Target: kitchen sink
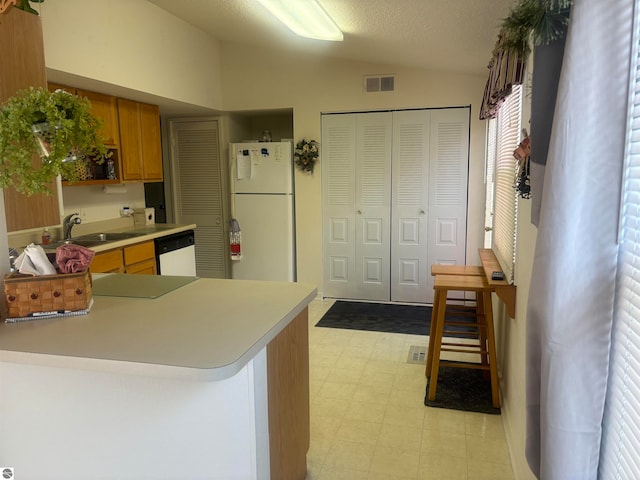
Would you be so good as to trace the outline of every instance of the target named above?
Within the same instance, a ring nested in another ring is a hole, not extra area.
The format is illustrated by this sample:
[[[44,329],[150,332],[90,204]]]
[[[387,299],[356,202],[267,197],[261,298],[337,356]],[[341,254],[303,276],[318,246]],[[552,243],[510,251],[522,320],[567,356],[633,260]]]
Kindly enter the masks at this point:
[[[104,244],[108,242],[111,242],[128,239],[143,235],[145,233],[119,232],[107,232],[103,233],[96,233],[83,235],[70,239],[53,242],[45,247],[48,248],[56,248],[59,246],[67,244],[74,244],[86,247],[92,247]]]

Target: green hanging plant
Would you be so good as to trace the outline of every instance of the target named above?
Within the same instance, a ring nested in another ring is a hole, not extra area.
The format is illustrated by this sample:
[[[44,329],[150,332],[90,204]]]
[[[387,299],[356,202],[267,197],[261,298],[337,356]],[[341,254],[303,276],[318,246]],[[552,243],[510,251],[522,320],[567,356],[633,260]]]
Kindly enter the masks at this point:
[[[526,57],[530,52],[529,42],[532,38],[534,45],[547,44],[561,37],[565,34],[569,19],[568,14],[572,0],[521,0],[503,21],[500,33],[499,47],[508,51],[514,51]]]
[[[61,90],[51,92],[42,87],[37,88],[31,87],[27,90],[21,90],[14,96],[6,100],[0,107],[0,187],[12,186],[19,192],[29,195],[37,193],[49,193],[50,184],[55,177],[59,175],[72,182],[79,179],[78,170],[75,166],[76,161],[91,158],[101,164],[110,155],[99,133],[102,122],[91,114],[91,105],[88,99],[79,97]],[[41,158],[35,164],[34,160],[36,156]]]
[[[14,6],[16,7],[15,8],[37,15],[39,15],[38,11],[32,8],[30,4],[29,3],[30,1],[34,3],[42,3],[45,1],[43,0],[19,0],[18,4]]]

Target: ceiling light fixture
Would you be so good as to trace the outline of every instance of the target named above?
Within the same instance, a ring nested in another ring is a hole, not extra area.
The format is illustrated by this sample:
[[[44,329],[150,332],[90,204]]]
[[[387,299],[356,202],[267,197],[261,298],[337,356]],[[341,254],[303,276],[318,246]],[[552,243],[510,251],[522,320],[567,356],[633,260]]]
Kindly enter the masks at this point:
[[[316,0],[256,0],[261,4],[298,36],[315,39],[333,41],[343,41],[343,34],[331,18]]]

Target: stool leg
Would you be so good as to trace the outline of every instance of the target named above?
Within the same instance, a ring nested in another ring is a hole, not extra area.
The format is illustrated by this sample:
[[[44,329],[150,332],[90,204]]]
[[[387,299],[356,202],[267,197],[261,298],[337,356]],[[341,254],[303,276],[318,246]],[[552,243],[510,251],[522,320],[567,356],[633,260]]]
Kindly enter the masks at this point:
[[[426,363],[425,375],[427,378],[430,377],[432,364],[433,352],[433,347],[435,336],[436,328],[437,312],[439,300],[439,292],[436,290],[434,290],[434,300],[432,310],[431,320],[430,327],[429,342]]]
[[[484,292],[476,292],[476,306],[477,304],[476,312],[480,347],[481,351],[488,352],[480,354],[482,366],[488,369],[483,369],[483,376],[485,380],[489,380],[489,371],[488,373],[489,362],[487,340],[487,333]]]
[[[484,293],[485,315],[487,330],[487,337],[489,356],[489,362],[491,378],[492,399],[493,407],[496,408],[500,408],[499,387],[499,383],[497,369],[497,360],[492,310],[491,291],[487,289]]]
[[[447,298],[447,289],[442,289],[439,294],[440,296],[438,303],[438,307],[436,325],[436,330],[434,335],[434,339],[432,355],[432,363],[431,374],[429,384],[428,399],[431,401],[435,400],[436,393],[440,359],[441,347],[444,324],[446,305],[446,301],[442,301]]]

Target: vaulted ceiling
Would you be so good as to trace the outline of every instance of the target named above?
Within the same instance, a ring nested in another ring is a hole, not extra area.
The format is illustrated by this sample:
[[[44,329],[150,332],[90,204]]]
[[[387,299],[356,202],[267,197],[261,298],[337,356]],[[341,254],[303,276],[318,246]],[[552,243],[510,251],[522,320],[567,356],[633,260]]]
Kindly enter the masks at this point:
[[[325,42],[297,37],[275,19],[256,0],[147,0],[211,35],[220,41],[329,56],[351,60],[445,71],[484,75],[501,21],[508,13],[512,0],[319,0],[324,8],[332,17],[344,33],[344,42]]]

